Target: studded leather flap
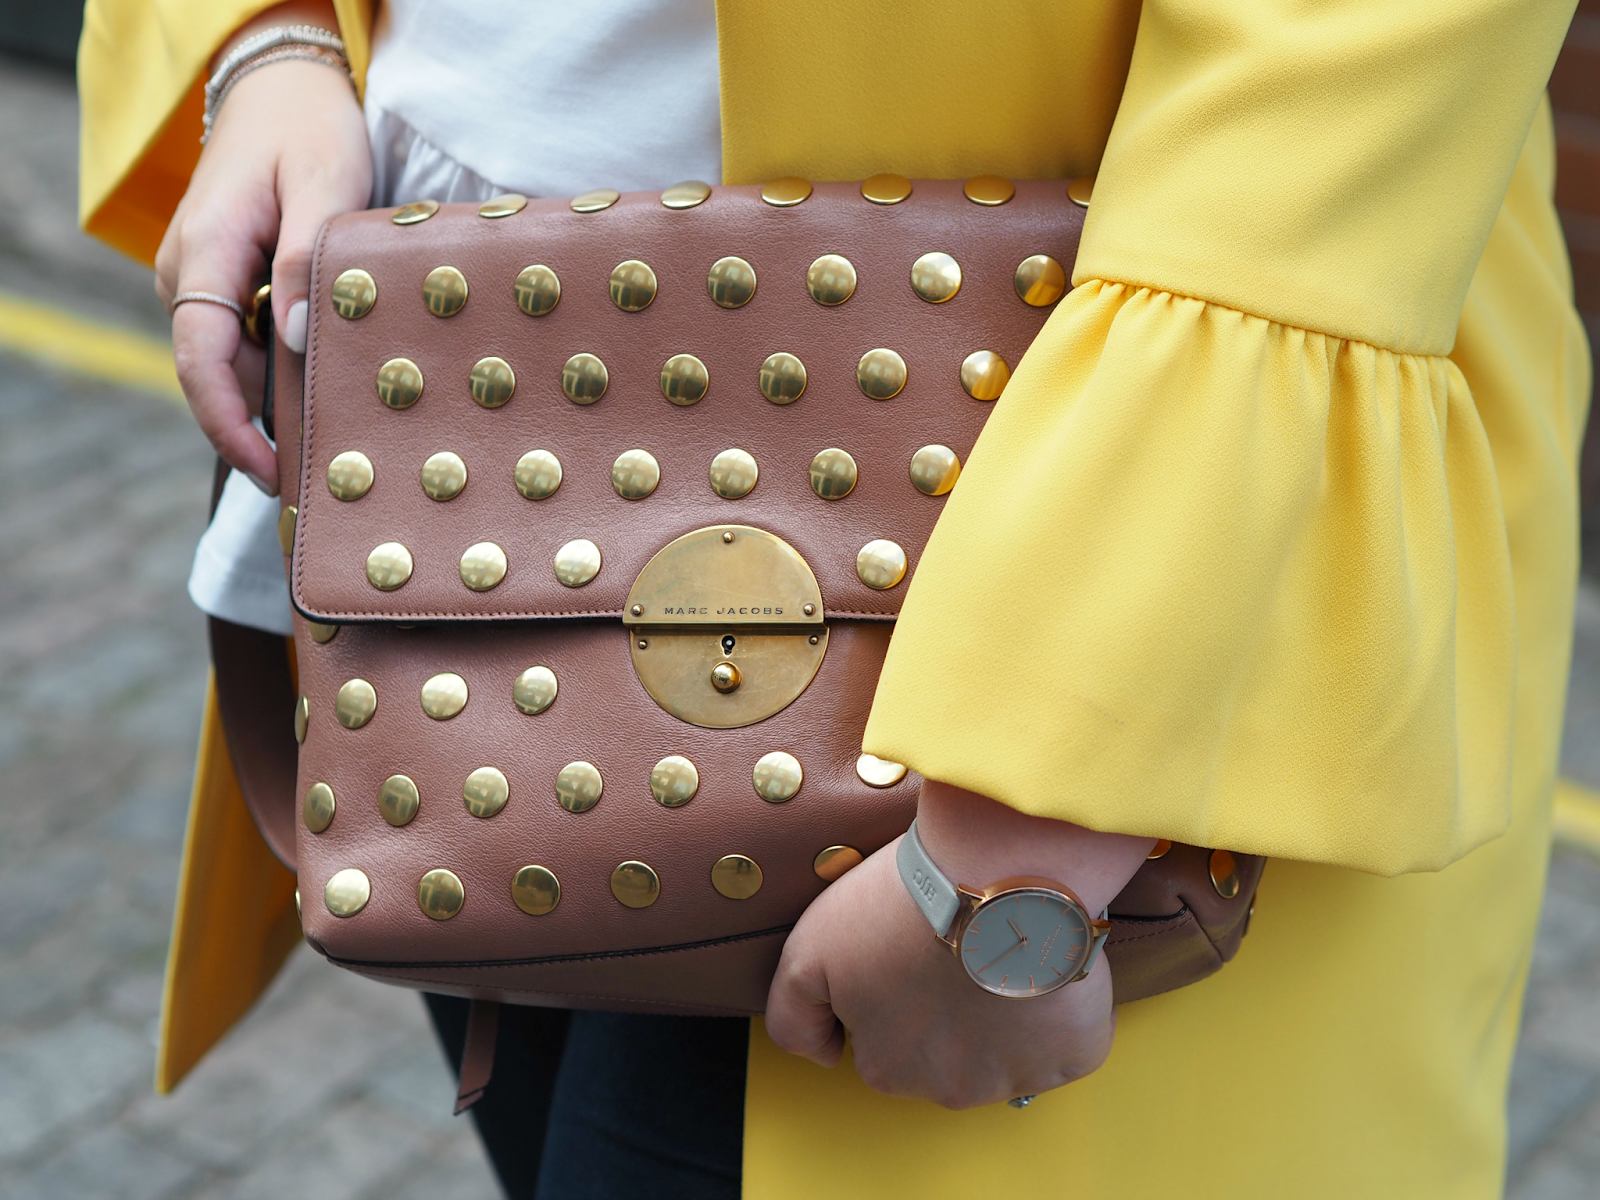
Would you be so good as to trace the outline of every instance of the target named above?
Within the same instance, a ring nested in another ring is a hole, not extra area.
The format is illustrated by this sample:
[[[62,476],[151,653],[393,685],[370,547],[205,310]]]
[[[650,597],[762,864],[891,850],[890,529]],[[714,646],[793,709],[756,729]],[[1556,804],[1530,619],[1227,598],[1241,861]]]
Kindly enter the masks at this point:
[[[765,529],[796,549],[815,573],[827,617],[893,618],[926,540],[1006,377],[1050,313],[1060,277],[1042,254],[1070,275],[1084,213],[1059,181],[1020,182],[1006,204],[970,202],[959,182],[917,182],[899,203],[868,202],[859,184],[820,184],[801,202],[778,206],[753,187],[718,187],[692,207],[669,208],[658,193],[630,193],[597,211],[579,212],[566,200],[533,200],[523,207],[446,205],[416,224],[398,224],[391,209],[333,219],[317,243],[301,429],[278,427],[298,471],[291,589],[298,609],[322,623],[620,616],[639,571],[663,545],[702,527],[728,523]]]

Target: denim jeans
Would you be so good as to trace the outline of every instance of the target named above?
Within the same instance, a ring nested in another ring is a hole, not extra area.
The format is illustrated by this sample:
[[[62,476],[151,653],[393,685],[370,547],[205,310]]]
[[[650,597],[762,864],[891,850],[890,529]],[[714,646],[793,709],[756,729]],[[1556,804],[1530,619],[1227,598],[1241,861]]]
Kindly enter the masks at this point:
[[[743,1112],[748,1036],[748,1020],[581,1012],[506,1005],[501,1012],[493,1078],[485,1095],[470,1112],[495,1171],[510,1200],[600,1200],[642,1193],[658,1200],[738,1200],[741,1190]],[[458,1068],[464,1039],[468,1002],[430,994],[424,998],[452,1068]]]

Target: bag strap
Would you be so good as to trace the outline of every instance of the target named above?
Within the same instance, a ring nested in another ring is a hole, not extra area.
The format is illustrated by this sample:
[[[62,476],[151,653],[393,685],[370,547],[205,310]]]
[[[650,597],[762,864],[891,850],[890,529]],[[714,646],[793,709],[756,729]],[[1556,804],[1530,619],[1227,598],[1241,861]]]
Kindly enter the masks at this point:
[[[296,870],[295,799],[298,747],[294,739],[292,719],[296,696],[290,665],[290,639],[209,616],[208,625],[218,710],[236,779],[250,814],[275,857],[291,870]]]
[[[473,999],[470,1003],[458,1079],[458,1090],[454,1113],[458,1115],[474,1105],[482,1098],[492,1078],[498,1035],[498,1029],[501,1006],[499,1002]]]

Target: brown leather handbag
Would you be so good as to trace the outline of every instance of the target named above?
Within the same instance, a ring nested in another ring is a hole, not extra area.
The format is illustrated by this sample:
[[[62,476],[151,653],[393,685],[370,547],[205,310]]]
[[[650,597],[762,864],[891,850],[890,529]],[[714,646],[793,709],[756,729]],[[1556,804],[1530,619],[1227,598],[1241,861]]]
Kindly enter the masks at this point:
[[[902,766],[861,754],[861,735],[896,615],[919,556],[994,401],[1068,283],[1084,212],[1062,181],[915,181],[885,175],[861,184],[781,180],[762,188],[680,185],[666,192],[402,207],[333,219],[316,245],[307,356],[277,348],[274,414],[283,485],[283,542],[297,617],[298,699],[274,639],[214,625],[223,713],[247,797],[273,849],[299,872],[306,939],[335,964],[409,987],[528,1004],[710,1014],[759,1013],[788,929],[825,886],[908,828],[919,781]],[[1110,955],[1119,1003],[1184,985],[1219,969],[1243,937],[1263,859],[1166,843],[1111,906]]]

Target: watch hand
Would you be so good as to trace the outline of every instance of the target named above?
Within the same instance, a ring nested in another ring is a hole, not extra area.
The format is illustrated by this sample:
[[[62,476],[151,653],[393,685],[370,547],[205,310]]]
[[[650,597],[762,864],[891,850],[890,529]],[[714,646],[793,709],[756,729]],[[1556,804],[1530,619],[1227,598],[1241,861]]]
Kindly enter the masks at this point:
[[[1028,939],[1009,917],[1007,923],[1023,945],[1027,944]]]
[[[976,974],[981,974],[985,973],[1023,945],[1024,941],[1018,941],[990,963],[978,970]]]

